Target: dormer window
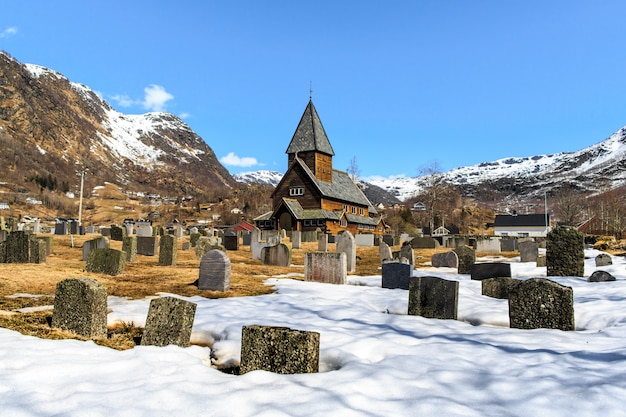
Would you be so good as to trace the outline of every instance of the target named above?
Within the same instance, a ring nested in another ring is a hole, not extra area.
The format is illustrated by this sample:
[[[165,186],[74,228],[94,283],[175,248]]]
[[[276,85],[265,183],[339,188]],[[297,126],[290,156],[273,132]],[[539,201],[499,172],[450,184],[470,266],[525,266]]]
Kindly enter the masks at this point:
[[[300,196],[304,195],[304,187],[293,187],[289,189],[290,196]]]

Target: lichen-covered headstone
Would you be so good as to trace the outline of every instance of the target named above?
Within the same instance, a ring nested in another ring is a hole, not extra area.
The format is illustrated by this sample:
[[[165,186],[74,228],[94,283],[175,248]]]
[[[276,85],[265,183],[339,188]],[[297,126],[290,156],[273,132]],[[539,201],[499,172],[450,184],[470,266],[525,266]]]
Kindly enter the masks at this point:
[[[538,250],[539,246],[537,242],[528,240],[529,241],[523,241],[519,242],[520,262],[536,262],[539,254]]]
[[[107,248],[98,248],[91,251],[86,262],[86,271],[98,273],[103,273],[114,276],[124,272],[125,262],[125,253],[119,250]]]
[[[344,231],[337,236],[336,247],[336,252],[342,252],[346,254],[347,268],[347,272],[352,273],[356,271],[356,244],[354,236],[348,231]]]
[[[409,284],[412,274],[412,270],[411,266],[408,262],[394,261],[387,261],[382,263],[382,288],[394,289],[398,288],[408,290],[409,288]]]
[[[511,277],[511,266],[509,263],[491,262],[485,263],[476,263],[472,266],[470,274],[472,280],[481,280],[489,278],[500,277]]]
[[[476,259],[475,250],[471,247],[463,245],[456,248],[454,250],[458,257],[458,274],[471,274],[472,265],[474,265]]]
[[[548,233],[546,245],[547,265],[547,276],[569,276],[582,277],[584,274],[584,235],[576,229],[571,227],[557,227]]]
[[[336,284],[345,284],[347,277],[347,266],[345,253],[341,252],[306,252],[304,259],[304,267],[305,281],[309,281]]]
[[[415,277],[411,278],[409,286],[409,296],[408,315],[416,315],[428,318],[445,319],[457,319],[458,303],[458,291],[459,285],[458,281],[445,280],[437,277],[426,276],[424,277]]]
[[[147,256],[154,256],[158,253],[159,243],[159,236],[141,236],[137,235],[137,254]]]
[[[610,255],[606,253],[601,253],[595,257],[595,263],[596,267],[600,267],[612,265],[612,259]]]
[[[126,262],[135,262],[137,254],[137,238],[139,237],[132,235],[134,236],[125,236],[123,239],[122,250],[126,255]]]
[[[51,326],[57,328],[70,331],[89,338],[96,337],[107,337],[107,290],[102,284],[92,278],[70,278],[61,281],[57,284]]]
[[[175,266],[177,259],[177,237],[170,235],[164,235],[161,239],[159,249],[159,254],[158,265],[163,266]]]
[[[197,232],[195,233],[190,233],[190,241],[191,247],[196,247],[197,242],[200,237],[203,236],[199,233]]]
[[[203,236],[198,239],[196,243],[195,250],[196,259],[201,260],[204,255],[209,251],[215,249],[219,249],[220,247],[218,239],[214,237]]]
[[[126,229],[117,225],[111,225],[110,230],[111,236],[111,240],[118,241],[122,241],[124,236],[126,235]]]
[[[279,243],[279,244],[272,246],[263,247],[261,251],[261,260],[264,265],[285,266],[291,265],[292,256],[291,249],[289,246],[283,243]]]
[[[597,270],[599,271],[594,271],[587,281],[590,282],[605,282],[616,281],[616,278],[611,274],[605,271],[603,271]]]
[[[4,249],[5,253],[4,260],[5,263],[29,263],[30,253],[31,235],[29,232],[21,231],[14,231],[9,233],[4,243]]]
[[[144,345],[166,346],[171,344],[183,347],[189,346],[192,329],[197,305],[188,301],[173,297],[162,297],[151,301],[144,331],[140,345]]]
[[[497,277],[493,278],[488,278],[481,281],[481,289],[482,295],[488,296],[493,298],[502,299],[508,299],[511,288],[519,284],[521,280],[515,278],[507,277]]]
[[[227,254],[221,250],[215,249],[207,252],[202,258],[200,263],[198,283],[198,288],[201,290],[224,291],[228,291],[230,288],[231,266],[231,262]]]
[[[431,263],[433,267],[441,267],[458,268],[459,261],[456,252],[452,251],[447,251],[449,252],[436,253],[432,255],[431,259]]]
[[[45,241],[38,238],[32,234],[29,239],[30,240],[29,245],[29,263],[45,263],[46,259],[47,251],[47,245]]]
[[[42,236],[37,236],[37,239],[44,241],[46,246],[46,255],[50,255],[54,250],[54,237],[50,235],[46,235]]]
[[[319,371],[320,334],[316,332],[305,331],[281,327],[254,325],[242,327],[240,375],[255,370],[262,370],[282,374],[315,373]]]
[[[410,244],[412,248],[421,249],[435,249],[440,247],[439,242],[435,239],[431,237],[416,237],[411,240]]]
[[[534,278],[523,281],[509,290],[509,316],[511,328],[528,329],[544,328],[566,330],[575,330],[574,319],[574,304],[572,288],[543,278]]]

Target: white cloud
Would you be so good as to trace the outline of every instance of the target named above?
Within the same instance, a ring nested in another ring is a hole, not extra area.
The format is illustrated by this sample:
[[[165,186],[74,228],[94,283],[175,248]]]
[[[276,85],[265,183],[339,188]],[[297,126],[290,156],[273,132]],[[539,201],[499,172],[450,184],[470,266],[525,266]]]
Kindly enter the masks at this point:
[[[158,85],[152,84],[144,89],[145,95],[144,100],[142,103],[143,107],[151,111],[164,111],[167,101],[171,100],[175,97],[166,91],[164,87]]]
[[[7,28],[6,28],[0,32],[0,38],[7,38],[16,34],[17,34],[18,31],[16,27],[9,27]]]
[[[253,157],[241,157],[237,156],[234,152],[231,152],[226,155],[220,158],[220,162],[226,165],[233,166],[244,167],[248,167],[258,165],[258,161]]]
[[[125,95],[118,95],[120,94],[113,96],[112,95],[111,99],[115,100],[119,106],[124,107],[129,107],[137,103],[136,101],[131,99],[129,96]]]
[[[181,119],[186,119],[190,117],[191,116],[190,113],[186,112],[181,112],[183,113],[180,113],[178,117]]]

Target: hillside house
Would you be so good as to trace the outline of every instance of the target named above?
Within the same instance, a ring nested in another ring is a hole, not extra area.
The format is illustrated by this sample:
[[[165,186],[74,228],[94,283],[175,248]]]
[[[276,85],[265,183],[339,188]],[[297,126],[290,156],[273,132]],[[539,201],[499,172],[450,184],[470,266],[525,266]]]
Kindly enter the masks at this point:
[[[520,215],[516,214],[510,215],[496,215],[494,226],[494,232],[495,236],[522,237],[545,237],[550,230],[549,223],[550,225],[549,214],[539,213],[541,214],[534,214]]]
[[[346,230],[353,234],[368,233],[383,235],[385,231],[384,221],[359,187],[355,184],[347,173],[333,168],[333,160],[334,152],[312,101],[310,99],[286,151],[288,158],[288,169],[271,195],[273,207],[272,211],[254,219],[260,229],[284,229],[288,231],[297,230],[304,232],[319,230],[335,235]]]

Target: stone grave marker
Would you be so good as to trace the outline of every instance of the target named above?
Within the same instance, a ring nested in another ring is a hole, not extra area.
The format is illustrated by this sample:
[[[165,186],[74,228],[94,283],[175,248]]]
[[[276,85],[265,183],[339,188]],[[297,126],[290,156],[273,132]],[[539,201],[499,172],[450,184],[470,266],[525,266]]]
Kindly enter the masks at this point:
[[[603,282],[616,281],[616,278],[611,274],[605,271],[603,271],[597,270],[599,271],[594,271],[588,279],[587,281],[590,282]]]
[[[92,250],[100,248],[100,249],[109,248],[110,246],[109,239],[103,236],[102,237],[91,239],[84,242],[82,247],[83,253],[82,261],[87,261],[90,254]]]
[[[196,247],[198,240],[203,236],[199,233],[190,233],[190,243],[191,247]]]
[[[107,290],[102,284],[92,278],[70,278],[61,281],[57,284],[51,326],[57,328],[70,331],[88,338],[97,337],[107,337]]]
[[[309,281],[336,284],[345,284],[347,277],[347,266],[345,253],[341,252],[306,252],[304,260],[305,281]]]
[[[142,346],[150,345],[157,346],[177,345],[183,347],[188,347],[190,343],[190,339],[197,305],[188,301],[173,297],[164,297],[151,300],[145,327],[141,342]]]
[[[34,263],[38,264],[41,263],[45,263],[46,259],[47,251],[47,245],[45,241],[40,239],[33,235],[31,235],[29,239],[30,240],[29,247],[29,263]]]
[[[428,318],[447,319],[457,320],[458,302],[458,291],[459,285],[458,281],[453,281],[431,276],[415,277],[411,278],[409,286],[409,298],[408,315],[416,315]]]
[[[612,265],[612,259],[610,255],[606,253],[601,253],[595,257],[595,263],[596,267],[600,267]]]
[[[291,237],[292,249],[301,249],[302,247],[302,235],[301,231],[297,230],[293,230],[291,234]]]
[[[263,370],[280,374],[318,373],[319,367],[320,333],[298,330],[285,327],[251,325],[242,327],[240,375],[255,370]]]
[[[575,330],[574,319],[574,308],[573,291],[571,287],[567,287],[544,278],[533,278],[521,282],[509,290],[509,319],[511,328],[530,329],[543,328],[565,330]]]
[[[159,246],[159,236],[143,236],[137,235],[137,254],[147,256],[153,256],[157,255]]]
[[[318,234],[318,251],[321,252],[326,252],[328,249],[328,234],[321,232],[319,233]]]
[[[502,252],[510,252],[517,251],[518,249],[518,240],[515,238],[502,238],[500,242]]]
[[[284,243],[280,243],[273,246],[269,246],[262,248],[261,253],[261,260],[264,265],[285,266],[291,265],[292,255],[290,247]]]
[[[143,222],[138,224],[137,231],[137,237],[152,237],[154,233],[153,232],[153,227],[148,223]]]
[[[511,277],[511,266],[509,263],[491,262],[486,263],[476,263],[472,266],[470,274],[472,280],[482,280],[487,278],[504,277]]]
[[[42,236],[37,236],[37,239],[44,241],[46,246],[46,255],[50,255],[54,250],[54,237],[51,235],[46,235]]]
[[[495,237],[491,238],[477,239],[476,242],[476,251],[483,253],[496,254],[501,253],[501,248],[500,239]]]
[[[431,263],[433,267],[439,267],[458,268],[459,263],[458,256],[455,251],[450,251],[446,252],[437,253],[433,254],[431,258]]]
[[[392,252],[390,247],[386,242],[382,241],[381,240],[379,247],[379,254],[380,262],[383,263],[383,262],[392,260],[393,258]]]
[[[197,240],[195,248],[196,259],[201,260],[204,255],[209,251],[215,249],[221,249],[217,238],[215,237],[202,236]]]
[[[502,299],[508,299],[511,288],[519,284],[521,280],[509,277],[497,277],[493,278],[487,278],[481,281],[481,291],[483,295],[493,298]]]
[[[125,223],[123,226],[125,229],[125,235],[128,236],[132,236],[134,232],[134,224],[129,223]]]
[[[546,250],[547,276],[567,276],[582,277],[584,274],[584,235],[576,229],[571,227],[557,227],[548,233],[546,245]]]
[[[476,258],[475,251],[472,247],[466,246],[460,246],[454,249],[454,251],[458,257],[458,274],[471,274],[471,270]]]
[[[356,271],[356,243],[353,235],[349,231],[345,231],[338,235],[336,246],[336,252],[342,252],[346,254],[347,268],[347,273],[352,273]]]
[[[175,266],[177,258],[177,243],[178,239],[172,235],[164,235],[161,239],[159,249],[159,254],[158,265],[163,266]]]
[[[233,231],[225,232],[222,238],[223,245],[226,250],[238,250],[239,248],[239,239],[237,233]]]
[[[56,222],[55,225],[55,234],[58,235],[67,235],[69,231],[69,228],[67,222]]]
[[[8,233],[5,241],[1,243],[1,248],[0,261],[3,263],[41,263],[45,262],[46,249],[45,244],[29,232],[21,231],[15,231]]]
[[[107,248],[97,248],[90,252],[87,260],[85,269],[89,272],[102,273],[114,276],[124,272],[125,262],[125,253],[119,250]]]
[[[406,259],[411,266],[412,270],[414,268],[415,260],[415,258],[413,248],[410,242],[406,242],[402,244],[399,254],[399,260]]]
[[[409,288],[409,283],[412,276],[412,270],[411,266],[408,262],[396,261],[387,261],[382,263],[382,288],[394,289],[398,288],[408,290]]]
[[[439,242],[435,239],[431,237],[416,237],[409,241],[412,248],[427,249],[432,249],[439,248],[440,246]]]
[[[546,267],[547,263],[547,259],[546,255],[542,255],[539,255],[536,262],[536,266],[539,267]]]
[[[117,225],[111,225],[110,228],[111,236],[111,240],[116,241],[122,241],[124,236],[125,236],[126,230],[126,229]]]
[[[135,262],[137,254],[137,236],[131,235],[133,236],[126,236],[123,238],[122,251],[125,252],[127,262]]]
[[[519,242],[520,262],[536,262],[539,254],[539,246],[537,242],[528,240],[528,241]]]
[[[231,261],[224,251],[218,249],[214,249],[208,251],[202,258],[200,263],[198,283],[198,289],[203,290],[220,291],[224,292],[230,290],[231,265]]]

